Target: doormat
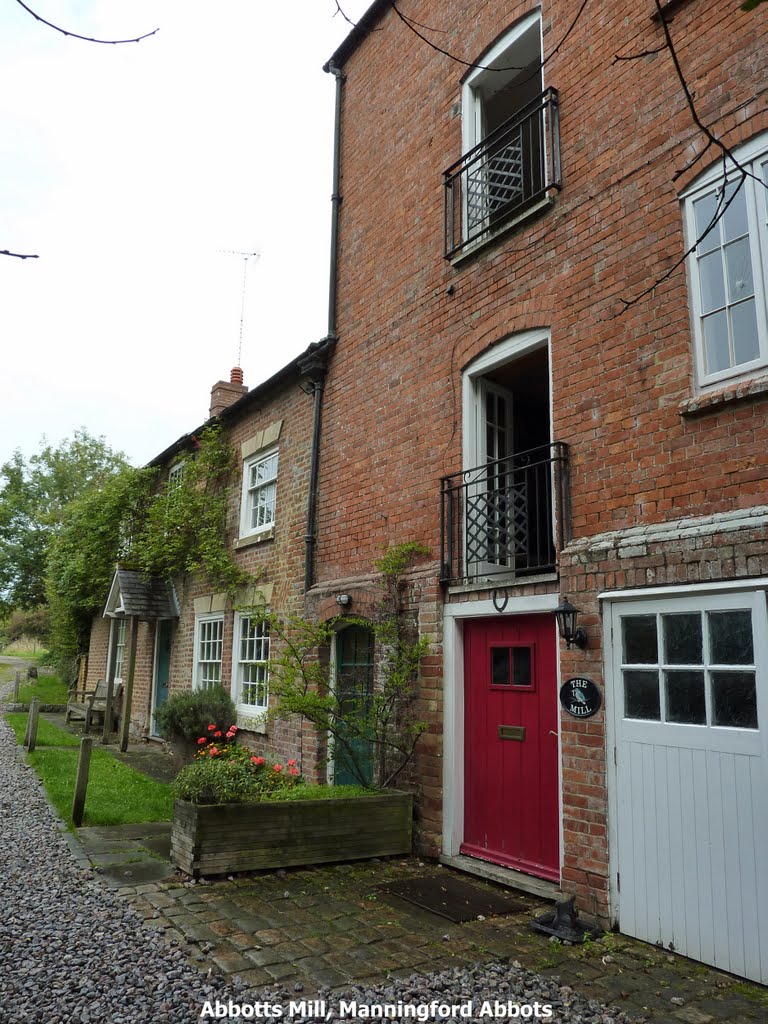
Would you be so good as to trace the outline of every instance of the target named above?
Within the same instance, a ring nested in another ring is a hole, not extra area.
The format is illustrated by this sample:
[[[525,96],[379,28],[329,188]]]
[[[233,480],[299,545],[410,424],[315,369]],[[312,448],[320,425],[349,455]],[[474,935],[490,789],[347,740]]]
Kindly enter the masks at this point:
[[[456,923],[475,920],[479,917],[490,917],[525,912],[529,908],[525,900],[499,891],[482,889],[463,879],[449,874],[442,875],[383,884],[376,887],[383,895],[405,901]],[[388,900],[393,906],[398,904]]]

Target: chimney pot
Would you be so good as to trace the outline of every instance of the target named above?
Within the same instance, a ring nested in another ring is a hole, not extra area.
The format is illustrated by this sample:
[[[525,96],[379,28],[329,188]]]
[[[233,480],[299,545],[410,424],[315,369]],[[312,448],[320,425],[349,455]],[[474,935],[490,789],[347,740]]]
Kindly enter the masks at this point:
[[[243,385],[243,372],[242,368],[238,366],[239,367],[233,367],[231,371],[230,381],[232,384]]]
[[[213,417],[218,415],[248,392],[248,388],[243,384],[243,370],[239,367],[235,367],[231,370],[230,381],[219,380],[211,390],[211,399],[209,416]]]

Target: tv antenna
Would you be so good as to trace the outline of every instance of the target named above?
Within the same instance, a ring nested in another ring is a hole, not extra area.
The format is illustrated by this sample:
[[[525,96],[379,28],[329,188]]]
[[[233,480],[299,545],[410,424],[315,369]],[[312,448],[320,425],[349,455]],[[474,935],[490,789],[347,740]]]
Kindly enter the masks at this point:
[[[242,352],[243,329],[244,321],[246,291],[247,275],[249,261],[257,262],[261,255],[257,252],[245,252],[229,250],[218,250],[220,254],[234,255],[242,258],[243,264],[240,321],[237,366],[241,366]]]

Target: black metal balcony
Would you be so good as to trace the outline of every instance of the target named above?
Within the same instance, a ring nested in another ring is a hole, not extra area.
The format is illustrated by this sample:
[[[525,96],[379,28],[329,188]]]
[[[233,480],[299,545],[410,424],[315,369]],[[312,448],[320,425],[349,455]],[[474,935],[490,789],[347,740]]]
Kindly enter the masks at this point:
[[[457,583],[501,576],[516,578],[555,571],[557,564],[557,554],[568,538],[570,507],[567,444],[556,442],[442,478],[441,484],[441,574],[443,583]]]
[[[539,97],[513,116],[444,172],[444,256],[449,259],[473,243],[491,236],[508,222],[533,207],[561,184],[559,134],[558,92],[550,87]]]

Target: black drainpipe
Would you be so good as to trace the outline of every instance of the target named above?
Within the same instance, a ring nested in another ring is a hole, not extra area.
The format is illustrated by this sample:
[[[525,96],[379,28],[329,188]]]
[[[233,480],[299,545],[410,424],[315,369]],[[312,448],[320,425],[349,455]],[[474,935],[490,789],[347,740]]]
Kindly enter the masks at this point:
[[[304,592],[308,592],[314,581],[314,556],[316,540],[316,521],[323,392],[328,360],[336,342],[337,258],[339,229],[340,185],[340,145],[341,107],[343,76],[340,70],[330,61],[323,69],[334,74],[336,81],[333,165],[332,216],[329,279],[328,328],[326,337],[310,352],[299,360],[299,370],[309,378],[313,399],[313,421],[307,513],[307,527],[305,537],[305,561]]]

